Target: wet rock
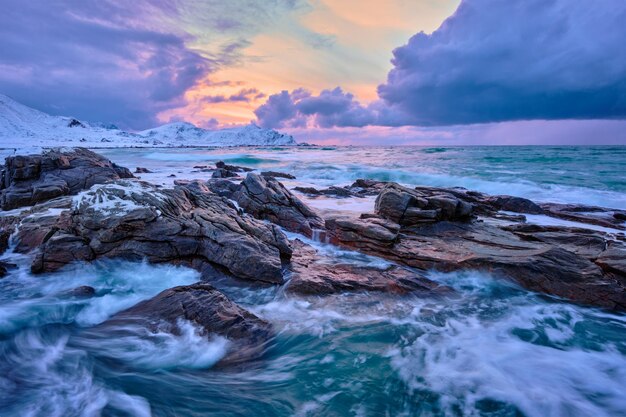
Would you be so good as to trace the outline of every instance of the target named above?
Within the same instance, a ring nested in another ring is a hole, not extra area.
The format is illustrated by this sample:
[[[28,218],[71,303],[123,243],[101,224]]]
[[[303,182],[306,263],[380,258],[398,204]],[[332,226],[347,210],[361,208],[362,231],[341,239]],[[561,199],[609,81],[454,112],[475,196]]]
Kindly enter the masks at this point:
[[[382,189],[375,202],[375,213],[381,216],[404,226],[427,222],[434,222],[444,220],[468,220],[472,212],[472,204],[460,199],[451,194],[441,190],[438,194],[428,194],[392,183],[389,183]]]
[[[9,210],[20,207],[31,205],[54,198],[65,195],[75,194],[94,185],[122,178],[133,178],[132,173],[127,169],[116,165],[102,156],[83,148],[78,148],[65,152],[57,150],[51,150],[40,155],[12,156],[7,158],[0,188],[0,204],[3,210]]]
[[[136,167],[136,169],[134,173],[139,174],[151,173],[153,172],[148,169],[143,167]]]
[[[581,303],[626,311],[626,288],[623,282],[606,273],[591,259],[586,258],[593,250],[583,251],[584,243],[569,242],[571,251],[556,245],[560,237],[544,234],[540,239],[530,239],[485,223],[475,222],[454,222],[442,221],[401,229],[387,225],[381,230],[381,224],[371,222],[376,220],[347,218],[340,222],[334,219],[326,220],[326,226],[331,242],[385,258],[401,264],[425,270],[432,269],[447,271],[466,269],[482,270],[498,276],[510,279],[530,290],[553,295]],[[590,238],[589,242],[598,243]],[[578,254],[574,248],[579,248]]]
[[[624,225],[622,220],[619,219],[620,215],[626,216],[626,211],[610,209],[600,207],[572,204],[543,203],[541,206],[545,214],[549,216],[571,221],[602,226],[619,230],[626,230],[626,226]]]
[[[56,270],[71,262],[78,261],[90,261],[100,258],[146,259],[154,263],[182,263],[198,267],[203,263],[220,266],[236,277],[273,283],[282,283],[282,263],[290,257],[291,249],[286,238],[276,226],[260,222],[248,216],[242,216],[231,202],[213,193],[201,181],[181,182],[172,189],[161,189],[146,183],[131,181],[119,181],[114,183],[96,186],[74,198],[73,210],[62,212],[53,225],[49,226],[33,261],[32,271],[36,273]]]
[[[249,172],[254,170],[251,168],[240,166],[233,165],[229,165],[225,163],[222,161],[218,161],[216,164],[216,168],[219,169],[224,169],[228,171],[237,172]]]
[[[393,293],[397,294],[418,293],[425,295],[437,295],[448,294],[453,291],[449,288],[438,284],[415,272],[393,265],[385,269],[333,262],[321,255],[312,247],[296,239],[291,243],[295,251],[290,264],[291,276],[286,289],[289,292],[304,295],[323,295],[351,291],[367,291]]]
[[[234,171],[223,168],[217,168],[217,169],[213,171],[212,178],[234,178],[239,176],[238,171]]]
[[[599,254],[595,262],[605,270],[617,274],[622,277],[623,282],[626,286],[626,247],[623,245],[619,245],[612,242],[607,248],[607,249]]]
[[[2,261],[0,261],[0,278],[4,278],[7,274],[8,276],[9,271],[17,268],[17,265],[10,263]]]
[[[350,189],[343,187],[338,187],[332,186],[325,189],[316,189],[312,187],[296,187],[293,189],[297,191],[312,196],[317,196],[322,195],[338,197],[362,197],[362,195],[357,194],[353,193]]]
[[[325,222],[311,209],[289,191],[282,183],[271,177],[264,177],[250,172],[237,191],[233,193],[232,197],[245,212],[258,219],[267,220],[281,226],[290,231],[304,234],[311,238],[314,229],[322,229]]]
[[[181,320],[192,323],[204,336],[210,338],[216,335],[227,338],[231,343],[228,349],[226,357],[221,360],[221,364],[232,364],[258,357],[264,351],[266,343],[273,335],[272,327],[269,323],[237,305],[231,301],[223,294],[210,285],[203,283],[199,283],[191,285],[175,287],[162,292],[150,300],[144,301],[124,311],[117,314],[100,326],[105,327],[123,327],[129,324],[138,324],[147,328],[154,332],[159,331],[165,331],[175,334],[180,334]]]
[[[16,216],[6,216],[4,217],[0,217],[0,254],[4,253],[8,249],[10,237],[15,231],[16,226],[19,222],[19,218]]]
[[[503,230],[510,231],[519,237],[526,241],[531,241],[547,243],[564,249],[589,259],[595,259],[606,249],[607,245],[606,234],[599,232],[595,232],[587,229],[575,228],[560,226],[545,226],[533,224],[519,224],[515,225],[502,227]]]
[[[70,297],[83,298],[90,298],[94,296],[95,296],[96,292],[95,288],[86,285],[84,286],[80,286],[70,290],[64,294]]]
[[[212,179],[207,182],[208,188],[214,193],[224,197],[231,198],[236,191],[240,189],[241,185],[234,182],[230,180],[224,179]]]
[[[265,171],[260,173],[261,176],[266,177],[280,178],[289,179],[296,179],[296,177],[288,173],[279,172],[273,171]]]
[[[485,203],[492,205],[495,210],[508,211],[517,213],[534,214],[543,214],[543,209],[531,200],[519,197],[509,196],[492,196],[485,199]]]

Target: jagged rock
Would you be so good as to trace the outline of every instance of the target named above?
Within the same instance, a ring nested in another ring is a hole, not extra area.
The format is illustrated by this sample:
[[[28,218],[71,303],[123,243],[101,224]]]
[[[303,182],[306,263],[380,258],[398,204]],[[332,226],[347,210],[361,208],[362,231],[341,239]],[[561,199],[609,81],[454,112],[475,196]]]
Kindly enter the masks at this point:
[[[207,182],[207,187],[214,193],[224,197],[231,198],[236,191],[240,189],[241,185],[230,180],[224,179],[212,179]]]
[[[426,222],[432,222],[444,220],[468,220],[472,212],[472,205],[463,200],[457,198],[452,194],[442,191],[438,194],[427,194],[393,183],[389,183],[382,189],[375,202],[375,213],[385,218],[406,226]]]
[[[136,169],[134,173],[139,174],[151,173],[153,172],[148,169],[143,167],[136,167]]]
[[[348,291],[368,291],[394,293],[398,294],[415,293],[426,295],[439,295],[453,292],[449,287],[442,286],[417,273],[393,265],[386,269],[381,269],[342,263],[331,263],[329,259],[325,259],[312,247],[297,239],[292,242],[294,253],[290,264],[291,276],[286,289],[289,292],[306,295],[321,295],[337,293]]]
[[[12,156],[7,158],[0,188],[0,203],[3,210],[9,210],[20,207],[27,206],[61,196],[75,194],[94,185],[122,178],[132,178],[133,176],[128,169],[117,166],[107,159],[93,152],[83,148],[77,148],[71,151],[63,152],[56,150],[48,151],[40,155]]]
[[[326,189],[316,189],[312,187],[295,187],[294,190],[313,196],[323,195],[339,197],[363,197],[359,194],[355,194],[349,188],[332,186]]]
[[[231,178],[238,177],[239,175],[237,171],[234,171],[223,168],[218,168],[212,172],[212,178]]]
[[[323,220],[311,209],[307,206],[278,181],[271,177],[264,177],[250,172],[237,191],[230,197],[247,213],[258,219],[267,220],[281,226],[290,231],[304,234],[311,238],[314,229],[323,229]]]
[[[19,218],[15,216],[6,216],[4,217],[0,217],[0,254],[4,253],[8,249],[10,236],[14,233],[16,225],[19,223]]]
[[[32,265],[33,272],[53,271],[73,261],[89,261],[103,257],[133,259],[146,259],[154,263],[166,262],[187,264],[199,268],[204,263],[221,266],[236,277],[273,283],[282,283],[282,262],[290,257],[291,249],[286,238],[276,226],[259,222],[247,216],[241,216],[235,206],[227,200],[214,194],[200,181],[181,183],[173,189],[161,189],[146,183],[124,180],[113,183],[95,186],[73,198],[73,209],[63,212],[52,226],[46,223],[44,237]]]
[[[260,173],[261,176],[268,177],[278,178],[291,179],[296,179],[296,177],[290,174],[281,172],[271,171],[265,171]]]
[[[626,283],[606,274],[590,259],[584,257],[582,249],[578,254],[553,244],[555,237],[543,236],[544,241],[530,240],[489,224],[473,222],[453,222],[443,221],[402,229],[386,224],[383,228],[375,218],[362,219],[345,217],[338,221],[334,218],[326,220],[326,228],[331,242],[391,260],[397,263],[426,270],[433,269],[448,271],[467,269],[475,269],[489,272],[495,275],[510,279],[530,290],[561,297],[577,302],[620,310],[626,310]],[[618,269],[621,255],[616,255],[613,268]],[[612,258],[608,252],[606,259]]]
[[[202,335],[208,338],[217,335],[227,338],[231,343],[224,358],[219,363],[224,364],[232,364],[258,357],[264,350],[267,342],[273,335],[272,327],[269,323],[237,305],[228,299],[225,295],[206,283],[197,283],[192,285],[175,287],[164,291],[153,298],[142,302],[128,309],[117,314],[100,326],[123,328],[130,324],[137,324],[145,327],[152,331],[165,331],[175,334],[180,334],[181,320],[189,322],[199,329]]]
[[[237,172],[249,172],[254,170],[251,168],[233,165],[229,165],[227,164],[222,161],[218,161],[216,164],[216,168],[219,169],[224,169],[228,171]]]

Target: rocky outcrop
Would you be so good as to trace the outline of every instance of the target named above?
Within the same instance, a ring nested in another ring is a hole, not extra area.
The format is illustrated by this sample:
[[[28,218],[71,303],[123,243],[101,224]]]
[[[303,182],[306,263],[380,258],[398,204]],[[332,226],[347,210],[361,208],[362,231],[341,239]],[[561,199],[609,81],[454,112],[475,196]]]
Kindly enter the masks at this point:
[[[290,231],[304,234],[310,238],[313,234],[313,230],[322,228],[324,224],[323,220],[311,209],[274,178],[261,176],[253,173],[249,173],[238,189],[230,197],[247,213],[258,219],[267,220],[281,226]]]
[[[138,174],[142,174],[151,173],[153,172],[148,169],[143,167],[136,167],[134,173]]]
[[[545,235],[541,238],[532,239],[489,224],[477,222],[455,222],[443,221],[404,228],[373,218],[357,218],[345,216],[326,219],[326,226],[329,242],[352,248],[405,265],[426,270],[431,269],[446,271],[473,269],[489,272],[494,275],[510,279],[530,290],[553,295],[578,302],[613,309],[626,310],[626,284],[613,273],[604,273],[602,267],[586,256],[602,254],[584,246],[591,243],[600,245],[592,239],[569,243],[569,251],[556,243],[566,238]],[[619,256],[610,256],[604,258],[614,265],[614,270],[619,270]]]
[[[444,220],[470,220],[473,205],[443,190],[436,194],[428,194],[392,183],[389,183],[382,189],[375,202],[375,214],[404,226]]]
[[[99,327],[115,327],[123,329],[129,325],[141,325],[152,331],[164,331],[175,334],[181,333],[180,326],[182,320],[190,323],[198,329],[203,336],[210,338],[216,335],[227,338],[231,343],[228,347],[226,356],[221,360],[221,364],[231,364],[257,357],[263,352],[266,344],[273,335],[272,329],[270,324],[232,302],[225,295],[206,283],[199,283],[191,285],[175,287],[164,291],[153,298],[142,302],[128,309],[117,314]]]
[[[385,268],[379,268],[356,265],[352,263],[338,263],[325,257],[310,246],[297,239],[292,242],[294,253],[290,266],[291,276],[286,288],[288,292],[304,295],[324,295],[349,291],[360,291],[381,292],[398,294],[415,293],[425,296],[443,295],[452,293],[451,289],[428,279],[422,275],[396,265],[390,265]]]
[[[116,165],[107,159],[91,151],[81,148],[77,148],[71,151],[64,152],[57,150],[48,151],[39,155],[13,156],[7,157],[0,187],[0,204],[3,210],[8,210],[31,205],[61,196],[75,194],[94,185],[123,178],[133,178],[132,173],[127,169]]]
[[[119,181],[114,183],[95,186],[73,198],[72,209],[63,212],[51,225],[45,216],[35,217],[41,221],[36,244],[42,240],[32,265],[33,272],[53,271],[75,261],[89,261],[102,258],[146,259],[154,263],[168,262],[188,265],[201,270],[203,264],[216,265],[241,278],[273,283],[282,283],[282,263],[292,255],[289,242],[276,226],[262,223],[250,217],[241,215],[231,202],[212,193],[199,181],[180,183],[173,189],[160,189],[146,183],[131,181]]]
[[[295,179],[297,178],[293,175],[287,173],[274,171],[264,171],[260,173],[261,176],[266,177],[278,178],[291,179]]]

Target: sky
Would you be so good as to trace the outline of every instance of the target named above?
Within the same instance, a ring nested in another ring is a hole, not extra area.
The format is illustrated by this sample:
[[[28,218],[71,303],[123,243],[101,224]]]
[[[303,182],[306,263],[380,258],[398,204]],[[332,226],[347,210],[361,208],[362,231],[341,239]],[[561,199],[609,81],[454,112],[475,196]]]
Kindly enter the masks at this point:
[[[253,123],[294,134],[298,141],[345,144],[626,144],[626,2],[622,0],[262,0],[133,0],[57,0],[2,0],[3,11],[0,15],[0,92],[48,113],[116,124],[126,129],[139,130],[174,121],[187,121],[203,127],[214,128]]]

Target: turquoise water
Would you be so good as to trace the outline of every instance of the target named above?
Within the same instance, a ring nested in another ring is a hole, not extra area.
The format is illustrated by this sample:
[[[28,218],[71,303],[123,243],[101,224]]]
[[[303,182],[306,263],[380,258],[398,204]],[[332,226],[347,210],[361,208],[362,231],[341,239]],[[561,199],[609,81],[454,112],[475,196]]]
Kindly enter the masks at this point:
[[[104,154],[122,164],[130,166],[146,166],[156,171],[188,173],[193,166],[213,163],[218,160],[263,169],[285,170],[297,176],[298,182],[322,186],[348,184],[358,178],[366,178],[395,181],[411,185],[458,186],[494,194],[511,194],[538,200],[587,204],[626,209],[626,146],[571,147],[538,146],[508,147],[367,147],[283,148],[182,149],[102,150]]]
[[[110,316],[169,287],[198,281],[197,272],[181,267],[117,261],[74,265],[53,275],[33,276],[28,272],[29,259],[10,252],[3,257],[21,266],[0,282],[0,416],[363,416],[610,417],[623,415],[626,408],[626,316],[573,305],[537,295],[473,270],[449,274],[431,273],[430,278],[454,287],[460,296],[439,299],[373,294],[343,294],[326,297],[298,297],[285,295],[279,288],[216,283],[230,298],[272,323],[277,333],[262,357],[238,369],[214,368],[229,344],[221,338],[204,339],[189,325],[181,335],[151,334],[139,327],[126,337],[115,336],[96,326]],[[128,167],[143,166],[156,172],[142,176],[147,180],[167,182],[172,172],[179,178],[208,176],[192,167],[220,159],[251,166],[294,171],[299,179],[291,183],[321,186],[347,183],[364,176],[436,185],[453,185],[568,201],[626,204],[624,177],[625,148],[398,148],[257,149],[248,148],[225,150],[107,150],[106,155]],[[384,265],[384,261],[315,243],[336,261]],[[80,285],[92,285],[97,295],[89,299],[68,298],[67,291]]]

